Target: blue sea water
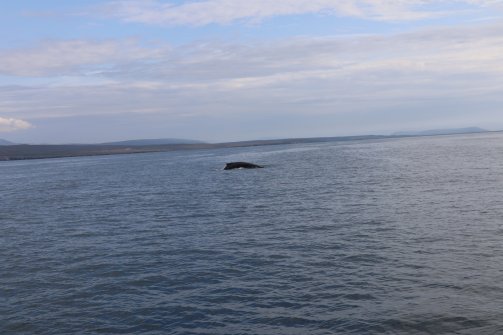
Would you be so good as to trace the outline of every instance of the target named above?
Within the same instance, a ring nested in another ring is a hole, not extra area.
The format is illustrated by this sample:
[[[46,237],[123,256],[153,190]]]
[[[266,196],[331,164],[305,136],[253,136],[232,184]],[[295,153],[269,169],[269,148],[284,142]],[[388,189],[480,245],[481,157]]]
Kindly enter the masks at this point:
[[[4,162],[0,166],[0,334],[385,334],[503,334],[503,133],[367,141],[311,144]],[[222,171],[225,162],[249,161],[267,166],[263,169]]]

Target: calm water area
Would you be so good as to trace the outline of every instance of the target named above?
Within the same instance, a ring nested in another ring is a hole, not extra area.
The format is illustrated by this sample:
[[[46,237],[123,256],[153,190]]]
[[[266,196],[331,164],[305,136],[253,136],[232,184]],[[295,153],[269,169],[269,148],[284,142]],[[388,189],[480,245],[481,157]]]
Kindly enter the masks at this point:
[[[406,138],[374,141],[340,142],[124,155],[0,162],[0,334],[224,334],[228,335],[363,334],[503,334],[503,133]],[[223,171],[224,164],[231,161],[248,161],[264,165],[265,169]]]

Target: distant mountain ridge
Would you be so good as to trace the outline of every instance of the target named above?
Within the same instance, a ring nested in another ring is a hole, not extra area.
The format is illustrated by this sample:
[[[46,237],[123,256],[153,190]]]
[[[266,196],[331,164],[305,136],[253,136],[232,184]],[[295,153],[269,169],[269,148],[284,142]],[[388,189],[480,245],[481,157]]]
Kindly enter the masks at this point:
[[[129,140],[113,142],[100,143],[100,145],[108,145],[129,146],[143,146],[160,145],[183,144],[201,144],[206,143],[201,141],[188,139],[168,138],[163,139],[145,139]]]
[[[468,127],[466,128],[441,129],[426,130],[422,131],[399,132],[393,133],[392,136],[419,136],[440,135],[460,134],[469,133],[480,133],[489,131],[478,127]]]
[[[4,139],[0,139],[0,145],[13,145],[15,144],[11,142]]]

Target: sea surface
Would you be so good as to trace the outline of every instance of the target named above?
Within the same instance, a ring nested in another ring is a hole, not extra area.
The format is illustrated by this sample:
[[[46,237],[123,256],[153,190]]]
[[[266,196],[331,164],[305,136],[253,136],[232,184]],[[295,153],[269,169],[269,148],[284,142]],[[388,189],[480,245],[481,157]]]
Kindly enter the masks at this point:
[[[251,334],[291,335],[324,334],[503,334],[503,133],[424,137],[371,141],[339,142],[210,150],[0,162],[0,334]],[[263,165],[265,169],[223,171],[225,162],[248,161]]]

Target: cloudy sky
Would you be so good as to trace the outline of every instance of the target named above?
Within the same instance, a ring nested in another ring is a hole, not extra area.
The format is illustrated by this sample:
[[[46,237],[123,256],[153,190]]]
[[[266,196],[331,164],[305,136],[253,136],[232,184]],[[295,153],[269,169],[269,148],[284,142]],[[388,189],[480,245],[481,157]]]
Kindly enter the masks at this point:
[[[295,137],[335,136],[359,134],[388,134],[396,131],[477,126],[493,130],[503,129],[503,0],[218,0],[16,0],[0,0],[0,138],[29,143],[99,142],[125,139],[173,137],[217,141]]]

